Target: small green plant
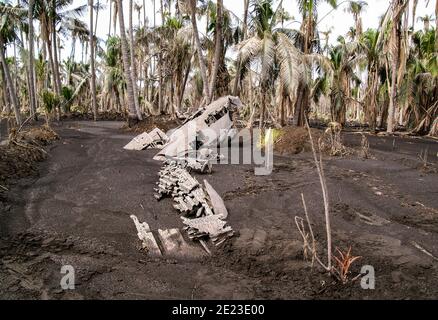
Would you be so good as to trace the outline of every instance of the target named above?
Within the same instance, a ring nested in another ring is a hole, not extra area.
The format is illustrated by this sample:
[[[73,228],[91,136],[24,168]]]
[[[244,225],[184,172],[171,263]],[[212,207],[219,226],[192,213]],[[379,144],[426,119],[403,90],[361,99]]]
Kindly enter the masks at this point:
[[[43,89],[45,90],[42,90],[40,96],[42,105],[43,105],[46,115],[46,120],[47,124],[49,124],[51,116],[51,115],[56,108],[60,105],[60,100],[58,95],[47,89]]]
[[[63,86],[61,92],[62,102],[66,110],[65,111],[69,112],[70,110],[71,100],[73,97],[74,91],[72,87],[70,86]]]

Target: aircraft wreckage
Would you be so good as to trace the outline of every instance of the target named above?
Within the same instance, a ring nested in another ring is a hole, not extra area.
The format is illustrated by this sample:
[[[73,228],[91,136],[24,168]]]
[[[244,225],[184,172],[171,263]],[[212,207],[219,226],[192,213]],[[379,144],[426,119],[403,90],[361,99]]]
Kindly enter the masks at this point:
[[[159,152],[154,156],[154,160],[163,161],[163,166],[158,174],[159,178],[154,195],[158,201],[166,197],[171,197],[174,202],[174,208],[179,211],[188,238],[199,242],[207,253],[211,254],[206,242],[211,241],[213,245],[220,245],[235,234],[233,230],[226,222],[228,213],[223,200],[205,178],[202,184],[190,174],[193,169],[200,172],[211,172],[212,166],[212,160],[216,160],[221,157],[213,151],[218,144],[236,134],[234,126],[235,116],[242,104],[238,97],[227,96],[218,99],[209,105],[199,109],[190,116],[177,128],[166,133],[157,128],[148,133],[142,133],[130,141],[124,148],[128,150],[141,150],[149,148],[160,148]],[[155,256],[166,255],[179,252],[194,252],[197,250],[185,242],[179,230],[175,229],[158,230],[156,238],[146,222],[141,223],[135,215],[131,215],[137,229],[138,236],[148,253]]]

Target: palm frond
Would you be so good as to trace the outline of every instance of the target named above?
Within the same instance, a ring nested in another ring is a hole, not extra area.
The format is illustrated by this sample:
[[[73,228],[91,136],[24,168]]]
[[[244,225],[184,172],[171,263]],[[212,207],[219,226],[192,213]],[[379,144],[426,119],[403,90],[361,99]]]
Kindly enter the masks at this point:
[[[280,78],[283,83],[283,85],[287,90],[289,94],[292,94],[300,81],[302,80],[305,73],[302,53],[295,47],[290,39],[285,35],[281,33],[277,35],[277,39],[278,43],[276,48],[279,62],[280,72]]]
[[[258,36],[254,36],[242,42],[238,45],[237,44],[237,49],[239,53],[239,58],[241,59],[242,63],[242,64],[246,64],[251,61],[256,57],[258,56],[262,49],[262,41]]]
[[[275,50],[276,48],[275,43],[272,37],[269,33],[266,32],[264,37],[262,40],[261,64],[262,65],[261,70],[261,75],[262,81],[269,79],[275,60]]]

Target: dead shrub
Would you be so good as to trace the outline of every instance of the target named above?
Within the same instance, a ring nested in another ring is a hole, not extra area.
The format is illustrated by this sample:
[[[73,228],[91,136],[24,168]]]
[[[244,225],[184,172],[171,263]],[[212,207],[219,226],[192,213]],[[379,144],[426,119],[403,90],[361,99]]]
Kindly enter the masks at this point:
[[[274,151],[282,155],[292,155],[297,154],[303,152],[307,152],[311,151],[311,147],[308,133],[306,127],[285,127],[281,129],[278,129],[279,133],[277,138],[274,143]],[[321,131],[316,129],[311,129],[313,135],[317,140],[321,135]]]
[[[322,136],[318,139],[318,143],[320,151],[327,154],[331,156],[343,156],[347,155],[351,153],[350,149],[343,145],[341,137],[342,126],[336,122],[330,122],[327,128]]]
[[[20,131],[15,128],[12,128],[9,135],[9,143],[6,145],[0,146],[0,184],[5,192],[8,190],[7,186],[10,181],[28,176],[36,172],[36,163],[45,159],[47,155],[47,153],[42,146],[47,145],[60,138],[52,129],[44,125],[44,126],[32,128],[25,131]]]

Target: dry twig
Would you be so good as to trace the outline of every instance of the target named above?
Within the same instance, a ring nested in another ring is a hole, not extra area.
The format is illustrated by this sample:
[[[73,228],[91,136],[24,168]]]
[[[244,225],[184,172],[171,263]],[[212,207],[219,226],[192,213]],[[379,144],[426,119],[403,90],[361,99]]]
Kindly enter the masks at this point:
[[[318,159],[314,143],[309,124],[307,118],[305,118],[306,127],[308,131],[313,155],[319,178],[322,190],[324,204],[325,220],[326,224],[327,246],[327,269],[330,270],[332,269],[332,250],[331,229],[330,221],[329,204],[328,191],[324,175],[324,172],[322,162],[322,157],[321,153],[319,160]]]

